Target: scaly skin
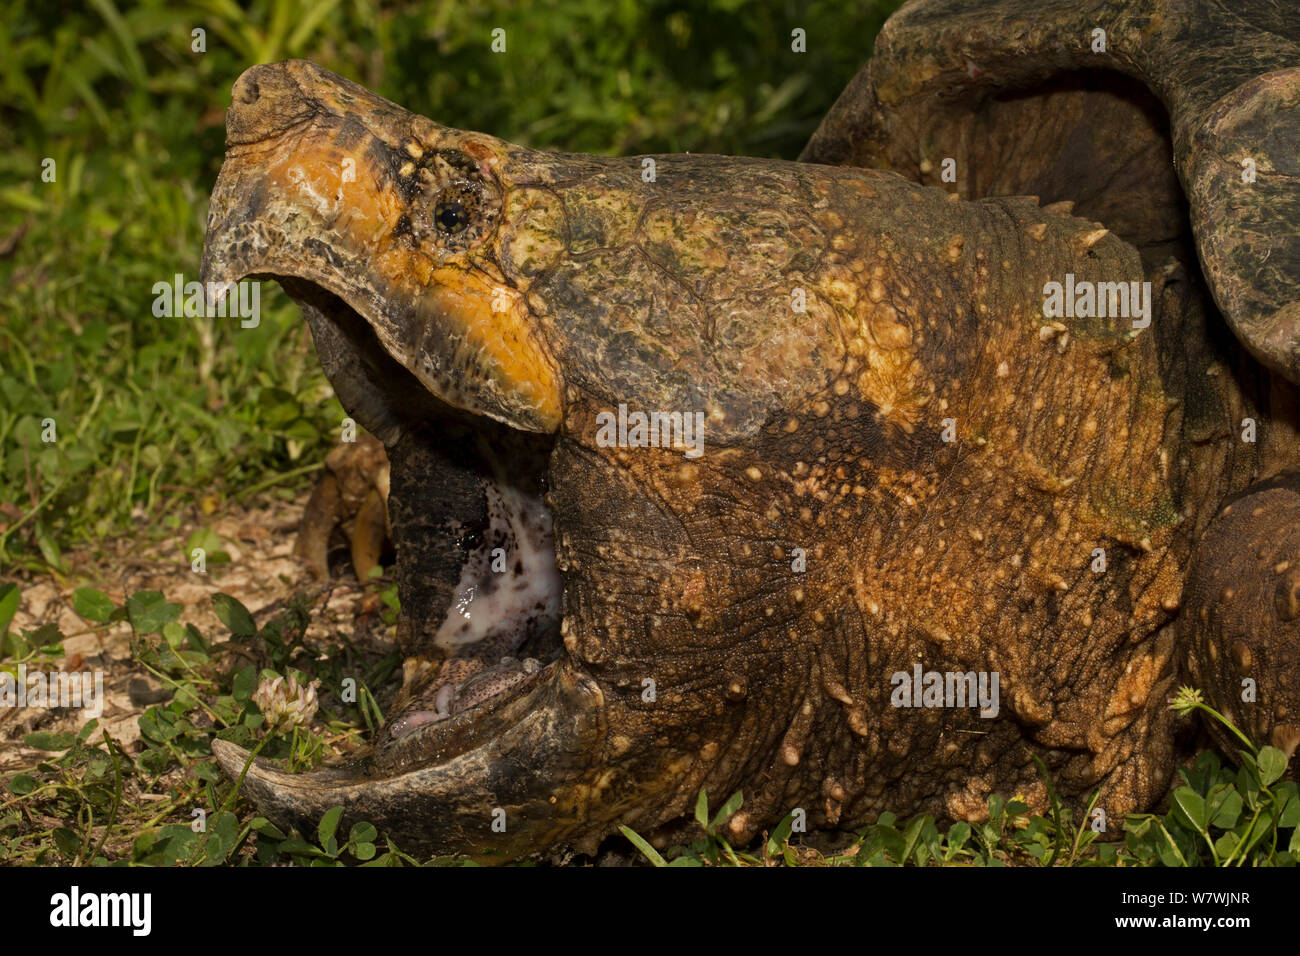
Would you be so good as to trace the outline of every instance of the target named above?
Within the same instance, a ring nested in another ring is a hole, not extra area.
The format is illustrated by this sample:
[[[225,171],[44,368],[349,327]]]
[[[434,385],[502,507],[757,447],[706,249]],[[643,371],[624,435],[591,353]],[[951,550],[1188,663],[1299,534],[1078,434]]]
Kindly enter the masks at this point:
[[[1163,792],[1175,761],[1173,721],[1164,703],[1180,655],[1173,629],[1193,534],[1224,495],[1248,486],[1265,452],[1299,461],[1290,432],[1243,448],[1229,433],[1251,390],[1228,388],[1212,435],[1191,448],[1161,368],[1194,360],[1163,355],[1156,335],[1121,320],[1068,319],[1044,332],[1043,287],[1048,280],[1155,281],[1153,324],[1193,329],[1197,314],[1122,239],[1028,198],[965,201],[885,172],[711,156],[659,156],[650,183],[642,161],[542,153],[435,125],[308,63],[292,61],[248,70],[234,87],[228,157],[213,195],[204,278],[277,275],[301,301],[343,403],[394,451],[413,427],[349,352],[307,282],[327,289],[361,314],[384,351],[441,403],[527,431],[556,434],[548,477],[564,591],[562,660],[447,738],[386,743],[355,769],[294,777],[257,765],[246,786],[268,813],[305,821],[338,803],[421,846],[513,857],[564,841],[589,851],[620,823],[648,832],[682,817],[699,791],[746,794],[730,834],[742,842],[798,806],[814,825],[861,825],[885,810],[980,820],[993,790],[1046,803],[1032,756],[1042,757],[1065,798],[1078,802],[1097,787],[1108,816],[1149,807]],[[692,460],[676,448],[604,448],[596,440],[597,414],[625,403],[633,409],[705,413],[705,454]],[[1002,711],[990,720],[969,709],[893,708],[890,674],[922,670],[998,672]],[[1188,455],[1232,458],[1210,498],[1184,495]],[[450,188],[469,198],[470,224],[448,236],[435,223]],[[244,753],[222,743],[217,756],[237,776]],[[434,168],[422,183],[420,163],[442,155],[460,174]],[[492,832],[492,807],[506,809],[507,832]],[[1107,573],[1090,570],[1097,548],[1107,552]]]

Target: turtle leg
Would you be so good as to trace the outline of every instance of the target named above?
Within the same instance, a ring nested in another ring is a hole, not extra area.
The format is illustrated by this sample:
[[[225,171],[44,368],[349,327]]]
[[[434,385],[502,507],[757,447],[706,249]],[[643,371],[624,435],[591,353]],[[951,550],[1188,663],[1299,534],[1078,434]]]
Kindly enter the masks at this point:
[[[325,471],[318,482],[305,508],[294,547],[294,555],[302,560],[312,574],[321,578],[328,578],[328,547],[331,534],[338,523],[341,506],[339,485],[333,473]]]
[[[293,553],[318,577],[329,578],[328,556],[331,537],[336,527],[343,527],[349,539],[352,560],[357,579],[364,582],[389,548],[391,537],[386,510],[390,467],[383,445],[371,435],[361,433],[355,442],[341,444],[330,452],[318,483],[305,508]]]
[[[1257,744],[1272,744],[1291,756],[1300,742],[1300,469],[1291,469],[1259,482],[1227,500],[1208,527],[1195,551],[1185,589],[1181,636],[1188,653],[1187,668],[1192,684],[1203,691],[1207,703],[1223,714]],[[1215,720],[1208,728],[1218,744],[1231,754],[1240,748],[1240,742]]]
[[[389,527],[385,499],[380,489],[375,488],[368,493],[357,512],[350,541],[350,552],[354,569],[359,580],[364,582],[369,579],[374,568],[379,565],[386,549],[390,548],[391,534]]]

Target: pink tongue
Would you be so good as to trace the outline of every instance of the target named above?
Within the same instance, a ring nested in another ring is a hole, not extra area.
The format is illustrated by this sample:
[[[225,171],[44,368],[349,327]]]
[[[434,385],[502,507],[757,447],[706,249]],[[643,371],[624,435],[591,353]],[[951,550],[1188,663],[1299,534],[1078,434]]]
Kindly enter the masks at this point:
[[[410,712],[397,719],[392,725],[391,734],[394,739],[408,735],[420,727],[446,719],[450,716],[471,709],[480,703],[515,685],[540,669],[540,662],[529,657],[522,662],[506,657],[499,665],[479,671],[459,686],[447,682],[438,687],[434,701],[435,710],[418,710]]]
[[[420,727],[441,720],[441,716],[432,711],[421,710],[408,713],[399,718],[392,726],[391,733],[394,738],[399,738],[407,735]]]
[[[432,640],[453,659],[472,657],[487,662],[513,655],[530,635],[558,625],[563,585],[556,566],[551,514],[538,494],[522,490],[507,480],[513,462],[501,460],[501,452],[484,444],[480,446],[497,479],[486,484],[489,524],[480,547],[467,557],[446,616]]]
[[[405,714],[393,723],[391,733],[394,739],[407,735],[422,726],[445,719],[449,716],[456,693],[456,685],[444,682],[438,689],[435,699],[435,710],[418,710]]]

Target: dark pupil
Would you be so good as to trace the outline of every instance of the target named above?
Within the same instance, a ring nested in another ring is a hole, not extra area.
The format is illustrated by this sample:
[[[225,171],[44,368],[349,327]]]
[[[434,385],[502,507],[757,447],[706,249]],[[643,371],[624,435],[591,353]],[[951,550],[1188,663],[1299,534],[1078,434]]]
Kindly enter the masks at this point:
[[[435,216],[437,223],[442,230],[451,233],[457,232],[466,225],[466,212],[464,207],[460,202],[451,201],[439,204],[435,212]]]

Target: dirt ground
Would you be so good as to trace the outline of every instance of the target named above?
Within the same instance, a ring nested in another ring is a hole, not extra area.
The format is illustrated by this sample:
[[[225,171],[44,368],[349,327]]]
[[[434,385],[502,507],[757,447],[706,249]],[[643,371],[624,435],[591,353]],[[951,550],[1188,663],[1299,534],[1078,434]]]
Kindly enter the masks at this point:
[[[120,605],[134,592],[153,589],[183,607],[180,624],[194,624],[206,639],[218,644],[230,636],[214,612],[210,596],[221,590],[241,601],[261,624],[262,614],[305,587],[322,590],[291,552],[308,494],[306,490],[291,502],[264,500],[246,508],[231,504],[215,515],[202,516],[196,506],[189,507],[173,537],[147,544],[126,535],[105,543],[97,552],[85,551],[64,554],[70,573],[62,581],[51,575],[18,577],[22,600],[10,629],[18,631],[56,623],[65,635],[64,658],[45,665],[29,664],[27,670],[102,671],[104,676],[104,706],[93,741],[106,731],[129,752],[135,752],[140,733],[137,720],[147,707],[169,696],[157,680],[131,656],[129,623],[99,626],[80,617],[73,608],[73,592],[82,585],[96,587]],[[22,737],[35,731],[75,732],[90,718],[80,709],[29,707],[0,709],[0,778],[32,766],[46,754],[23,744]],[[367,603],[363,588],[350,573],[332,581],[332,589],[315,607],[305,641],[326,639],[340,632],[351,635],[362,617],[372,638],[383,642],[392,635],[376,618],[373,598]],[[195,573],[183,555],[183,544],[196,527],[207,527],[222,537],[230,563],[208,563],[207,574]]]

